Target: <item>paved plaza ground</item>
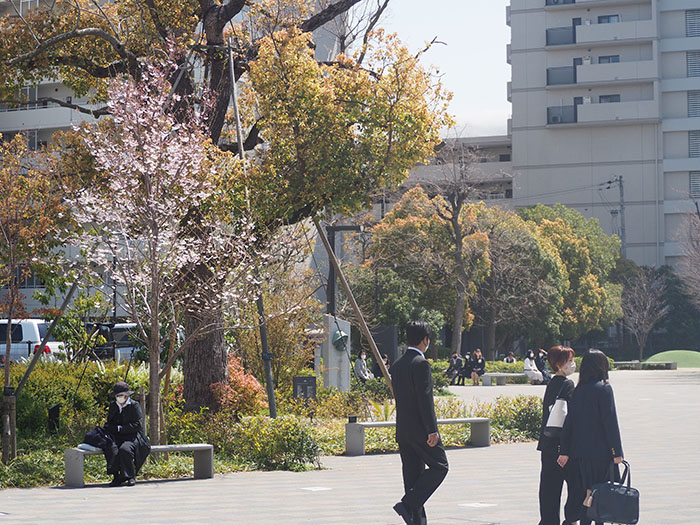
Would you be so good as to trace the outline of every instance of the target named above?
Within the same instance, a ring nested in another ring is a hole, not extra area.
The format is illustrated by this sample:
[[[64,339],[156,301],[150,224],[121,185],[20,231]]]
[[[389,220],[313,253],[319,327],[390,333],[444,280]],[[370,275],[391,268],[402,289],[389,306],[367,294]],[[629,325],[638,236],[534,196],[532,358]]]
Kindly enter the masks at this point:
[[[63,487],[0,490],[0,524],[67,523],[159,523],[314,524],[363,524],[398,525],[402,522],[390,508],[402,496],[399,454],[383,454],[358,457],[329,457],[323,459],[324,470],[301,473],[281,472],[255,472],[218,475],[209,480],[184,480],[140,482],[134,487],[108,488],[105,484],[76,490]],[[625,457],[631,462],[633,485],[641,491],[641,525],[675,524],[700,525],[700,370],[673,371],[619,371],[611,374],[620,420]],[[426,507],[430,525],[470,524],[535,525],[538,521],[537,491],[539,470],[539,455],[533,442],[480,448],[449,449],[450,474]],[[466,399],[490,400],[499,395],[543,394],[544,386],[507,385],[490,387],[451,387],[454,392]]]

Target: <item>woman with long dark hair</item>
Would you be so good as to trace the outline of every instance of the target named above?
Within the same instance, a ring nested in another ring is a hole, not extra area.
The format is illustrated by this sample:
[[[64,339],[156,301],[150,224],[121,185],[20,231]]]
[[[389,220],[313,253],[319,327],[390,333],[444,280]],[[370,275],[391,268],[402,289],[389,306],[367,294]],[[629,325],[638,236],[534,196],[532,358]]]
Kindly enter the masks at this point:
[[[564,468],[571,460],[579,472],[580,488],[577,492],[580,505],[580,525],[590,525],[591,520],[587,518],[585,511],[590,502],[591,487],[596,483],[608,480],[611,465],[614,461],[614,476],[619,480],[619,472],[617,466],[624,459],[613,391],[608,378],[609,365],[606,355],[599,350],[591,349],[583,355],[578,385],[575,389],[568,407],[568,414],[561,434],[559,465]]]
[[[577,369],[574,360],[574,352],[570,347],[556,346],[549,350],[547,357],[551,370],[555,372],[546,389],[543,400],[542,425],[537,449],[541,452],[541,467],[539,493],[540,514],[541,518],[538,525],[560,525],[560,516],[561,494],[564,480],[567,484],[567,500],[565,506],[565,525],[573,523],[578,517],[580,503],[576,497],[576,485],[572,479],[575,474],[572,470],[572,464],[563,468],[558,465],[557,461],[560,451],[560,436],[551,434],[547,435],[545,431],[551,408],[558,398],[569,401],[574,391],[574,383],[566,377],[570,375]]]

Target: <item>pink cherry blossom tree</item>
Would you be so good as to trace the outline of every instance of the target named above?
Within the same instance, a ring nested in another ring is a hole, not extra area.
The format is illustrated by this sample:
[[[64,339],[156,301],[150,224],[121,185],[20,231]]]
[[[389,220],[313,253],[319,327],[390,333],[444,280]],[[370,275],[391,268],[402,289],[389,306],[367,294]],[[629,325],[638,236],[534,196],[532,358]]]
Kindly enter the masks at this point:
[[[168,76],[173,73],[173,66],[150,63],[143,68],[143,76],[138,83],[129,78],[111,82],[109,93],[109,119],[81,128],[87,148],[93,159],[98,178],[75,194],[72,202],[79,229],[72,242],[81,247],[87,261],[99,275],[116,281],[122,305],[137,325],[138,332],[148,348],[150,370],[149,385],[149,437],[154,444],[159,442],[160,381],[164,372],[161,368],[162,330],[165,318],[174,326],[183,318],[191,320],[186,339],[178,351],[186,353],[195,340],[206,332],[221,332],[217,315],[209,315],[245,298],[242,291],[252,280],[253,246],[256,242],[244,213],[232,218],[220,203],[221,180],[236,170],[236,160],[221,164],[221,153],[215,159],[205,124],[206,105],[172,95]],[[186,355],[186,359],[197,359],[196,355]],[[224,352],[221,368],[226,369]],[[208,390],[209,384],[197,386]]]

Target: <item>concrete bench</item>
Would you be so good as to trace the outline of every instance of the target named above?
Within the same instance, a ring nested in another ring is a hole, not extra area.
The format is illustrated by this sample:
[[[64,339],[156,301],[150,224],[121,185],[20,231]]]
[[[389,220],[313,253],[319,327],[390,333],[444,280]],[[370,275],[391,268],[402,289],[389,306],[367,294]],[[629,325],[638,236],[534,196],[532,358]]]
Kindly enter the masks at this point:
[[[500,385],[505,385],[508,377],[524,378],[527,379],[527,376],[523,373],[499,373],[486,373],[482,375],[482,382],[484,386],[492,386],[495,380],[495,384]]]
[[[213,464],[213,445],[209,444],[177,444],[173,445],[155,445],[151,447],[151,453],[180,452],[194,452],[194,478],[199,479],[203,479],[212,478],[214,473]],[[69,487],[84,487],[84,458],[88,455],[99,455],[103,454],[102,449],[91,447],[90,451],[80,448],[66,449],[64,454],[65,462],[65,485]]]
[[[382,421],[380,422],[359,422],[346,424],[346,455],[351,456],[365,455],[365,429],[377,427],[396,427],[396,421]],[[476,418],[463,418],[441,419],[437,420],[438,425],[449,424],[471,424],[471,446],[483,447],[490,446],[490,418]]]

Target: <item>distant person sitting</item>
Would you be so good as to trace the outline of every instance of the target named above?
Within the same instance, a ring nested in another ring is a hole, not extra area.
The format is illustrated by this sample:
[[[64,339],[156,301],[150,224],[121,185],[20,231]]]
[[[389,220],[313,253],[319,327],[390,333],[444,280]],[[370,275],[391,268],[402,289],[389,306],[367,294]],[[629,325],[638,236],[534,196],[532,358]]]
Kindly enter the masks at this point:
[[[516,359],[513,353],[514,352],[509,352],[507,356],[503,359],[503,362],[506,363],[512,364],[516,362]]]
[[[109,406],[106,424],[103,429],[112,437],[110,460],[107,471],[114,476],[110,486],[114,487],[122,485],[131,486],[135,485],[135,477],[150,451],[150,445],[143,432],[141,424],[142,412],[139,403],[129,398],[132,393],[127,383],[120,381],[114,385],[112,395],[114,399]]]
[[[543,375],[538,369],[535,360],[535,355],[534,351],[530,349],[527,353],[523,364],[524,368],[524,373],[529,379],[531,384],[541,384],[543,380]]]
[[[480,349],[476,349],[472,356],[472,364],[471,375],[474,387],[479,385],[479,379],[485,372],[485,361],[482,356],[482,353]]]
[[[472,367],[472,359],[471,354],[467,352],[463,357],[463,364],[458,374],[456,385],[461,386],[465,386],[465,382],[466,378],[471,377]]]
[[[444,375],[450,380],[450,384],[454,384],[459,372],[462,367],[462,361],[457,353],[453,353],[449,361],[448,369],[444,371]]]
[[[363,350],[358,358],[355,362],[354,367],[355,374],[360,381],[364,383],[368,380],[373,378],[373,376],[368,370],[366,362],[366,352]]]
[[[375,359],[372,369],[372,373],[375,378],[379,378],[383,376],[379,363]],[[382,359],[387,370],[388,371],[390,367],[390,363],[389,358],[387,354],[382,354]]]
[[[548,384],[552,377],[548,367],[547,360],[547,352],[543,349],[539,349],[538,355],[535,359],[535,363],[537,368],[542,374],[543,378],[542,383],[544,384]]]

